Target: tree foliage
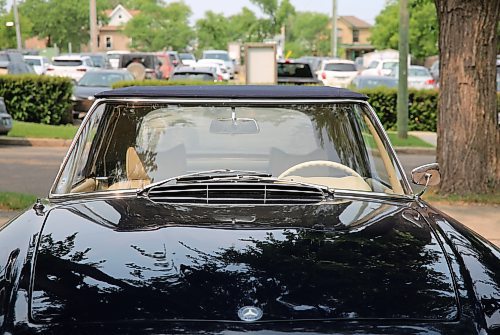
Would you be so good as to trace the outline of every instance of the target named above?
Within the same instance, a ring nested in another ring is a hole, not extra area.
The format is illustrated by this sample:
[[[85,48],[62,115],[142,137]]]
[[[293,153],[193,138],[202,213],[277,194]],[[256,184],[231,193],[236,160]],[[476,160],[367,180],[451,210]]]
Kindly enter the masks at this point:
[[[155,1],[150,1],[142,4],[140,13],[132,18],[126,25],[125,30],[126,35],[132,38],[132,48],[143,51],[152,51],[172,49],[175,50],[184,50],[194,37],[194,33],[192,29],[189,25],[189,18],[192,9],[183,2],[172,2],[165,6]]]
[[[432,0],[409,0],[409,13],[410,17],[409,28],[409,39],[410,53],[415,57],[420,59],[437,54],[437,47],[438,25],[435,7]],[[398,49],[399,33],[399,1],[393,0],[387,5],[375,19],[375,24],[372,30],[371,42],[374,47],[378,49],[384,49],[389,48],[394,49]]]
[[[230,29],[229,21],[223,14],[207,11],[204,17],[196,21],[196,29],[198,41],[198,49],[204,50],[205,49],[226,49],[229,41],[229,33]]]
[[[310,12],[297,12],[291,20],[293,24],[289,24],[289,28],[287,32],[287,40],[286,49],[292,51],[292,57],[302,56],[306,54],[313,55],[327,55],[330,50],[330,32],[328,25],[330,19],[327,14]]]
[[[2,27],[0,30],[0,49],[17,48],[16,33],[15,26],[9,27],[6,26],[7,22],[14,22],[14,16],[12,10],[9,12],[3,12],[3,14],[0,14],[0,27]],[[31,21],[24,15],[19,15],[20,21],[22,41],[26,39],[31,35],[32,25]]]
[[[295,9],[289,0],[251,0],[252,3],[259,7],[266,16],[266,18],[259,23],[266,27],[267,37],[272,37],[280,32],[281,28],[289,17],[295,15]]]

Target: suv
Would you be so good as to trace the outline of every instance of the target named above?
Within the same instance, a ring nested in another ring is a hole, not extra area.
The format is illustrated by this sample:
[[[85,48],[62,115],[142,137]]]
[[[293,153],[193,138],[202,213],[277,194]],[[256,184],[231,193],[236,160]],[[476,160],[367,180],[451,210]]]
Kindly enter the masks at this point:
[[[126,54],[118,54],[118,68],[125,68],[129,70],[134,76],[137,80],[148,79],[158,79],[162,78],[162,74],[160,70],[162,63],[155,54],[151,53],[130,53]],[[139,65],[132,63],[137,63],[141,65]],[[139,66],[142,65],[142,68]]]
[[[48,67],[47,71],[47,75],[56,76],[68,77],[72,79],[77,82],[84,75],[86,71],[91,70],[94,68],[92,60],[89,56],[75,55],[61,55],[53,58],[51,66]]]
[[[368,68],[362,71],[361,74],[362,75],[388,76],[393,68],[399,64],[399,60],[397,59],[381,59],[377,60],[373,60],[369,65]]]
[[[231,59],[228,52],[223,50],[207,50],[203,52],[202,59],[221,60],[223,60],[228,71],[230,76],[230,80],[234,78],[235,70],[234,62]]]
[[[312,72],[310,64],[307,62],[293,62],[288,60],[283,62],[278,62],[277,67],[277,78],[278,84],[312,85],[322,84],[322,82],[316,78],[315,74]]]

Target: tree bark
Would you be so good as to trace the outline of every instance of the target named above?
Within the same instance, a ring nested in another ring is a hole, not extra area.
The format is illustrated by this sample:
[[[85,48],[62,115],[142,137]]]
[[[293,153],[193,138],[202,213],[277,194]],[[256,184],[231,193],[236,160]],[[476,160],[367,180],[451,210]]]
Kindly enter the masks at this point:
[[[496,73],[497,27],[500,16],[500,0],[435,0],[439,25],[440,76],[438,126],[437,157],[442,176],[440,190],[442,194],[458,194],[499,192],[500,184],[500,129],[498,122],[496,103]]]

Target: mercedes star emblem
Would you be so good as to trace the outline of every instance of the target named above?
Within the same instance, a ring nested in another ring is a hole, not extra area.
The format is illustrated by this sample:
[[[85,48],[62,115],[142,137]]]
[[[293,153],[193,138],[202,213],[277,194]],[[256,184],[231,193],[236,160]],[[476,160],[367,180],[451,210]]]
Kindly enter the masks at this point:
[[[251,322],[259,320],[262,316],[263,315],[263,311],[259,308],[254,306],[247,306],[240,308],[238,311],[238,315],[240,319],[247,322]]]

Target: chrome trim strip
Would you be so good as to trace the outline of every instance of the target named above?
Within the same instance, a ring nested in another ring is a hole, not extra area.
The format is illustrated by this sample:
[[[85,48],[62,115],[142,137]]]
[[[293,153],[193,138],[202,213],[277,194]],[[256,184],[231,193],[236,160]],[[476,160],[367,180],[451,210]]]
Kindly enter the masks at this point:
[[[101,197],[104,192],[72,193],[58,194],[54,193],[57,182],[62,174],[78,140],[83,130],[99,105],[106,102],[150,102],[173,103],[218,103],[222,104],[229,103],[255,103],[264,105],[271,104],[290,104],[313,103],[355,103],[362,104],[369,109],[367,114],[377,130],[390,155],[396,163],[396,167],[402,177],[402,184],[407,194],[403,195],[389,195],[391,199],[407,199],[410,195],[412,200],[414,195],[403,169],[394,149],[390,143],[388,136],[374,110],[366,100],[354,99],[253,99],[205,99],[159,98],[101,98],[95,100],[84,119],[70,145],[52,185],[48,197],[50,200],[55,199],[60,199],[84,195],[93,197],[96,194]],[[384,197],[388,196],[388,194],[382,193],[349,191],[349,193],[354,195],[358,194],[364,197],[370,197],[371,194]],[[105,195],[118,195],[132,192],[136,194],[137,190],[117,190],[115,191],[105,191]],[[340,191],[335,190],[336,193]]]

